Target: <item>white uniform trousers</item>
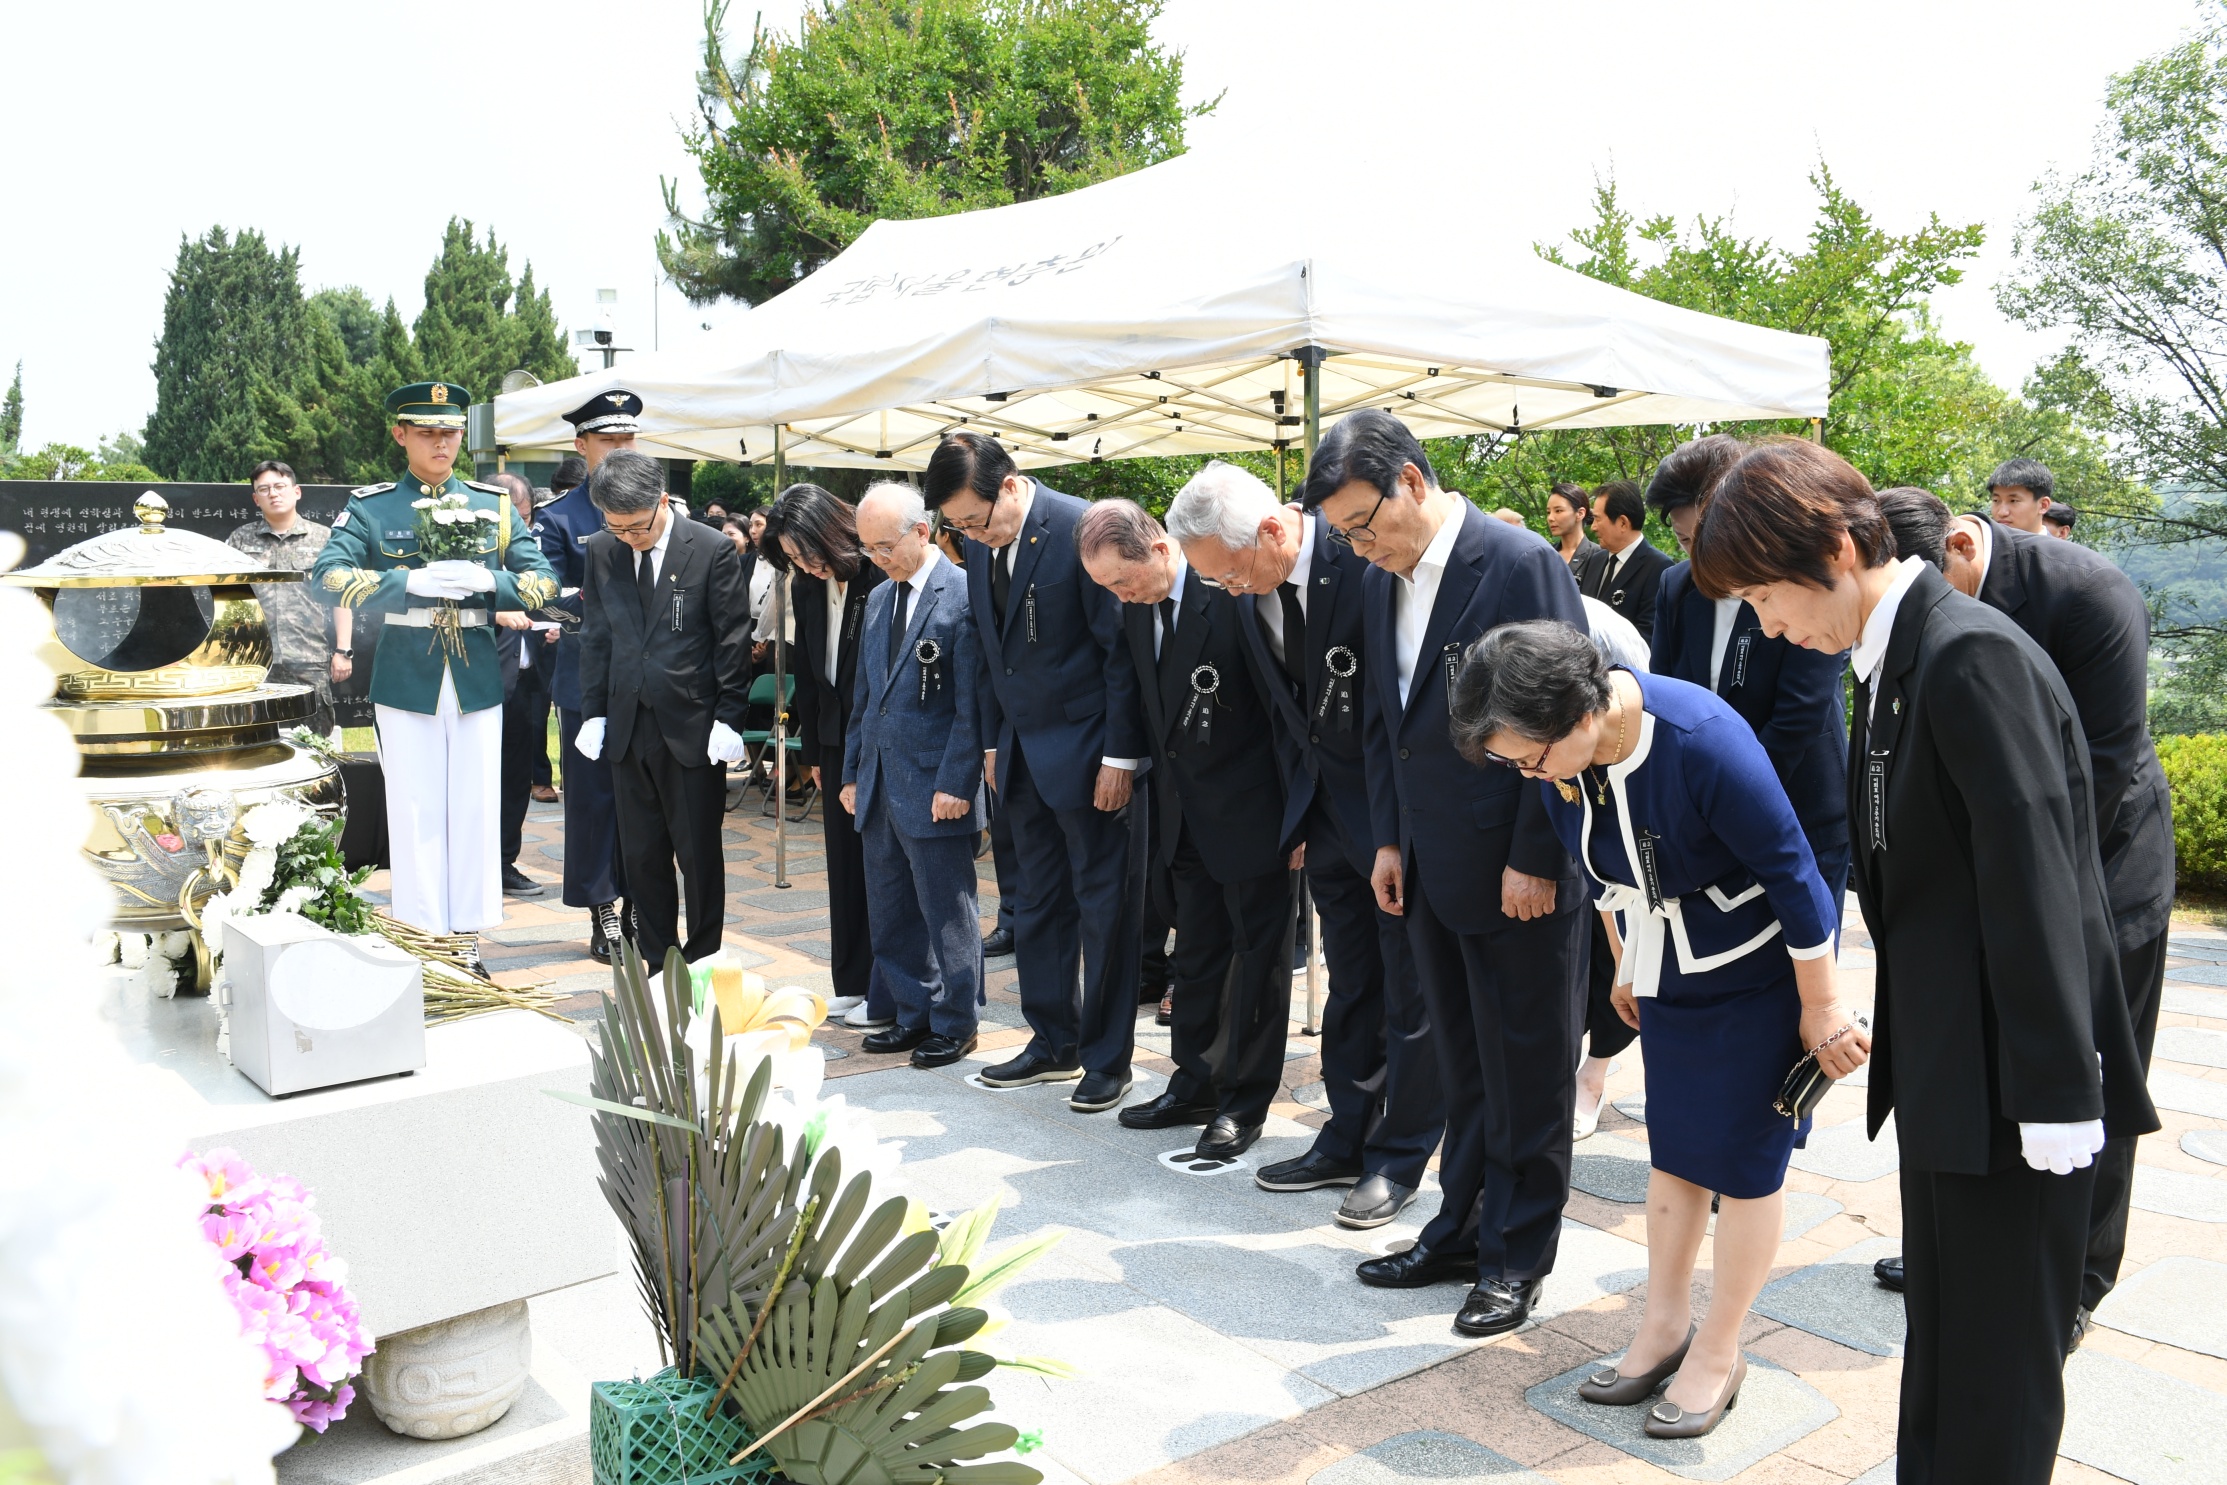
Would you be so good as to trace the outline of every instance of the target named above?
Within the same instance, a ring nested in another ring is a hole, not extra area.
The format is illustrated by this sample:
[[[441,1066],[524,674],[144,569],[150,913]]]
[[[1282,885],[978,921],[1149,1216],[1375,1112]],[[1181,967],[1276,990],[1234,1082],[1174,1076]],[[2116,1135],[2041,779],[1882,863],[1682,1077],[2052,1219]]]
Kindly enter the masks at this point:
[[[436,713],[427,715],[381,705],[375,707],[378,749],[384,781],[391,862],[391,915],[422,929],[443,934],[473,933],[501,922],[499,815],[502,709],[498,706],[462,714],[451,679],[445,671]]]

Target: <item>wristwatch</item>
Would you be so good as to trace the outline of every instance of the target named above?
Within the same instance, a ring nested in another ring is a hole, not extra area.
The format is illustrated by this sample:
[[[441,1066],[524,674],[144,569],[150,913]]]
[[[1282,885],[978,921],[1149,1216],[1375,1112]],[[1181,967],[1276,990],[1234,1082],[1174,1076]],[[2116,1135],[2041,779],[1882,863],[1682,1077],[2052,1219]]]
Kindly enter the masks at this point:
[[[335,657],[353,660],[353,648],[335,648],[332,652]]]

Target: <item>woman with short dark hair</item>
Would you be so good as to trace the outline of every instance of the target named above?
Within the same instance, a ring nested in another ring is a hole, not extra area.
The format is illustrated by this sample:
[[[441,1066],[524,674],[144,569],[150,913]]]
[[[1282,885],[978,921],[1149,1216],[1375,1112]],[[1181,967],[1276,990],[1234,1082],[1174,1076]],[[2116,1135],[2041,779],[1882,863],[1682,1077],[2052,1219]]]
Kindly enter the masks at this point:
[[[1906,1485],[2044,1485],[2052,1476],[2063,1417],[2062,1367],[2074,1330],[2088,1235],[2094,1155],[2106,1139],[2156,1130],[2124,998],[2093,823],[2093,784],[2076,710],[2054,666],[2008,617],[1957,592],[1919,556],[1899,557],[1883,505],[1859,472],[1820,445],[1791,440],[1751,449],[1716,485],[1696,536],[1694,578],[1705,594],[1745,598],[1768,632],[1820,651],[1850,650],[1856,681],[1849,776],[1854,878],[1876,953],[1876,1056],[1867,1094],[1874,1137],[1892,1113],[1899,1147],[1908,1333],[1902,1376],[1898,1478]]]
[[[1505,625],[1482,636],[1461,659],[1450,720],[1456,744],[1472,762],[1508,766],[1540,781],[1557,834],[1599,888],[1597,907],[1624,917],[1614,1003],[1644,1041],[1651,1171],[1647,1207],[1649,1282],[1645,1318],[1623,1359],[1580,1385],[1585,1400],[1606,1405],[1643,1404],[1668,1380],[1667,1394],[1643,1422],[1652,1437],[1693,1438],[1709,1432],[1736,1401],[1747,1367],[1738,1345],[1741,1327],[1777,1256],[1783,1224],[1782,1188],[1790,1154],[1807,1126],[1773,1107],[1788,1072],[1809,1052],[1829,1076],[1846,1076],[1864,1062],[1867,1039],[1839,998],[1831,959],[1838,914],[1770,760],[1747,723],[1715,694],[1684,682],[1608,667],[1588,637],[1565,623],[1545,621]],[[1691,1279],[1714,1195],[1718,1195],[1712,1301],[1698,1327],[1691,1322]]]
[[[795,639],[788,657],[796,685],[791,713],[800,719],[800,754],[813,782],[829,798],[840,788],[867,597],[884,576],[860,550],[853,506],[814,483],[789,485],[763,515],[757,551],[775,570],[792,574],[790,593]],[[873,972],[862,836],[850,812],[822,804],[830,897],[831,1013],[856,1030],[893,1025],[896,1005]]]

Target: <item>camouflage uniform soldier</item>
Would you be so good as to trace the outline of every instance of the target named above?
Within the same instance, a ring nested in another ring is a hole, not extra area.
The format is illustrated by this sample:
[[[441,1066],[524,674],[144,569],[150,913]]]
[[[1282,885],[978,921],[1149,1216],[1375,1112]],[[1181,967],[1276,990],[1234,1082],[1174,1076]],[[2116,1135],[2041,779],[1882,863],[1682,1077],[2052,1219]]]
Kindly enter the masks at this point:
[[[275,460],[258,464],[251,476],[252,495],[261,518],[239,526],[226,538],[226,545],[262,560],[269,568],[302,572],[305,582],[253,584],[273,640],[270,681],[309,686],[314,708],[303,724],[319,734],[329,733],[334,724],[329,612],[313,595],[306,579],[331,534],[329,528],[298,515],[299,488],[291,467]]]

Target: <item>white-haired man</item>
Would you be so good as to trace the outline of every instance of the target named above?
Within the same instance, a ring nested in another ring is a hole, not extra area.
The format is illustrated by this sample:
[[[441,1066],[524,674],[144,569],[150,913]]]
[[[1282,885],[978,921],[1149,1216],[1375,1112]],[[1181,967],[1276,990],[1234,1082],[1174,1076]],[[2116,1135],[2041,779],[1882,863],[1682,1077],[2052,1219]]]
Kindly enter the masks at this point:
[[[1352,1185],[1337,1215],[1342,1224],[1366,1229],[1391,1221],[1415,1194],[1444,1122],[1437,1066],[1403,921],[1379,909],[1369,880],[1374,860],[1360,716],[1364,560],[1326,537],[1322,518],[1283,507],[1264,483],[1241,468],[1217,460],[1191,479],[1167,510],[1167,527],[1199,579],[1234,594],[1244,636],[1260,672],[1269,677],[1287,784],[1282,840],[1303,866],[1321,922],[1330,993],[1323,1013],[1321,1055],[1331,1116],[1307,1153],[1259,1170],[1255,1183],[1272,1192]]]
[[[863,1039],[869,1053],[910,1053],[913,1065],[927,1070],[959,1062],[975,1049],[982,980],[982,958],[974,848],[982,822],[974,806],[983,771],[976,691],[980,663],[964,573],[944,560],[932,537],[920,491],[905,483],[883,482],[869,488],[855,513],[860,547],[889,578],[869,596],[859,651],[840,798],[862,835],[868,894],[868,923],[877,972],[897,1004],[894,1024]]]

